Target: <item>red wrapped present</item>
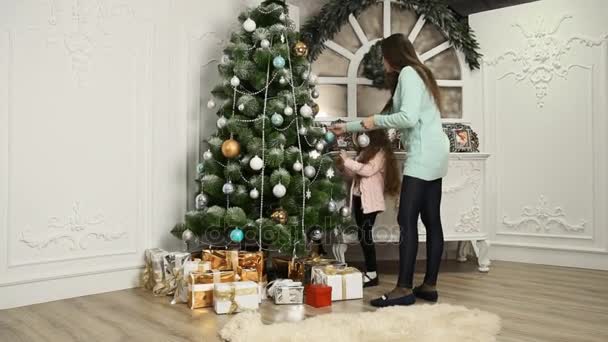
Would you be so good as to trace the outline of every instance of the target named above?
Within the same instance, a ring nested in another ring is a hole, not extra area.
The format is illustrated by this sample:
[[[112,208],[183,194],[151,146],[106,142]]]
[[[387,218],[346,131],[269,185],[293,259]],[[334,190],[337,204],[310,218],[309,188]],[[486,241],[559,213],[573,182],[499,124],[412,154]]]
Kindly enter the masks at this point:
[[[305,287],[305,303],[316,308],[331,306],[332,300],[332,287],[322,284],[310,284]]]

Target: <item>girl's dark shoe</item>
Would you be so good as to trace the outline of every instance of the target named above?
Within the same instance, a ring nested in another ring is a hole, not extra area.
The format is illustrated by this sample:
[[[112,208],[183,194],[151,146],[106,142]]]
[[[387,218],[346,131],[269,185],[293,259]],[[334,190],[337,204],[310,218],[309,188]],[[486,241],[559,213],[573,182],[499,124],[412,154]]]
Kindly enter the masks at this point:
[[[425,290],[422,289],[422,286],[417,286],[419,287],[414,287],[413,292],[414,295],[418,298],[431,302],[437,302],[438,300],[438,292],[435,290],[431,291]]]
[[[379,307],[398,306],[396,305],[402,306],[406,306],[413,305],[416,301],[416,297],[413,293],[408,295],[391,299],[390,300],[386,294],[381,297],[370,301],[370,304],[375,307]]]
[[[363,288],[371,287],[376,286],[379,284],[379,277],[377,276],[373,278],[370,277],[366,274],[368,273],[363,273],[363,277],[364,281],[363,284]]]

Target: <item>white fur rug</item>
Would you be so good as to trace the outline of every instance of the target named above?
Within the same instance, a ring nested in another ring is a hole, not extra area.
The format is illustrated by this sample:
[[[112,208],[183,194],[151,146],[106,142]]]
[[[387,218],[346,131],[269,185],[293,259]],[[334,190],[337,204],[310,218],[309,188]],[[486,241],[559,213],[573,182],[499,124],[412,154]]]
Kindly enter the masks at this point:
[[[351,313],[333,313],[320,315],[298,322],[289,322],[266,325],[261,322],[260,314],[256,312],[247,312],[239,314],[226,324],[219,334],[222,339],[232,342],[267,341],[288,341],[292,342],[307,341],[350,341],[373,342],[377,341],[424,342],[439,341],[462,342],[484,342],[495,341],[500,328],[500,319],[497,315],[479,310],[445,304],[421,305],[409,307],[387,307],[373,312]]]

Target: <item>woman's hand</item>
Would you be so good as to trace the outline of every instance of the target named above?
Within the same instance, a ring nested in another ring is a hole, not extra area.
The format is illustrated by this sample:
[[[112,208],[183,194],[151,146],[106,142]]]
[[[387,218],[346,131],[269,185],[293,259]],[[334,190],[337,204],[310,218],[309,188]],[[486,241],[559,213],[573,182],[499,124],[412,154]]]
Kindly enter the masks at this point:
[[[337,123],[339,124],[335,124],[329,127],[329,130],[333,132],[336,136],[340,136],[343,135],[346,131],[346,125],[343,123]]]
[[[367,130],[371,130],[375,128],[374,117],[374,115],[371,116],[367,117],[362,121],[362,123],[363,127]]]

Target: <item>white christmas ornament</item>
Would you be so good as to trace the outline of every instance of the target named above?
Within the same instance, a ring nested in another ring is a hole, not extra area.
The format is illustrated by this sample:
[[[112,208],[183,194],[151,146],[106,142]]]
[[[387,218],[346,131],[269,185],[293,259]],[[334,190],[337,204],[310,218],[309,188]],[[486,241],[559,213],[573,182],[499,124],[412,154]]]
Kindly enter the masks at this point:
[[[320,157],[320,153],[317,151],[313,151],[309,152],[309,157],[314,160],[318,159]]]
[[[259,190],[258,192],[257,188],[255,188],[251,190],[249,194],[250,198],[255,199],[257,199],[259,196]]]
[[[303,117],[308,118],[312,117],[313,113],[313,111],[311,107],[306,104],[304,104],[300,109],[300,113]]]
[[[299,160],[297,161],[293,164],[293,170],[296,172],[298,172],[302,170],[303,166]]]
[[[364,133],[362,133],[358,136],[357,141],[359,146],[363,148],[367,147],[370,143],[370,139],[368,135]]]
[[[284,21],[286,20],[286,16],[285,13],[281,13],[280,17],[279,15],[279,19],[280,21]]]
[[[210,99],[207,103],[207,108],[210,109],[214,108],[216,105],[215,101],[212,99]]]
[[[269,48],[270,46],[270,41],[266,39],[262,39],[264,40],[261,40],[260,45],[262,48]]]
[[[216,124],[218,129],[221,129],[225,127],[227,123],[227,119],[223,116],[222,116],[217,120]]]
[[[337,211],[337,206],[336,202],[332,199],[328,204],[328,209],[330,212],[334,212]]]
[[[333,178],[335,174],[333,169],[331,168],[329,168],[326,172],[326,177],[329,179]]]
[[[299,130],[299,134],[302,135],[307,135],[308,131],[306,127],[302,126]]]
[[[283,76],[282,75],[279,79],[279,84],[284,85],[288,84],[287,83],[287,79]]]
[[[230,81],[231,86],[234,87],[238,87],[240,84],[240,80],[237,76],[233,76]]]
[[[238,108],[238,110],[242,112],[242,110],[243,112],[245,108],[244,104],[240,104],[237,108]]]
[[[211,151],[209,150],[208,150],[203,153],[203,158],[204,160],[208,160],[212,159],[213,156]]]
[[[264,162],[263,161],[259,156],[256,155],[251,159],[249,164],[251,169],[257,171],[262,169],[263,167]]]
[[[191,230],[187,229],[183,231],[182,235],[182,239],[184,242],[188,242],[194,239],[194,234]]]
[[[315,99],[317,99],[320,95],[319,91],[316,89],[314,89],[311,93],[311,97]]]
[[[345,206],[340,209],[340,214],[344,217],[349,217],[351,213],[350,208]]]
[[[289,107],[291,106],[286,106],[284,110],[284,114],[287,116],[291,116],[293,113],[293,108]]]
[[[208,203],[208,198],[206,194],[202,193],[201,193],[197,195],[195,199],[195,208],[199,210],[204,209],[205,207]]]
[[[312,166],[311,165],[307,165],[304,169],[304,175],[309,178],[310,178],[314,177],[316,173],[316,169]]]
[[[308,71],[304,71],[301,76],[302,76],[303,79],[308,79],[310,74],[310,72]]]
[[[282,198],[286,193],[286,188],[283,184],[279,183],[273,187],[273,195],[278,198]]]
[[[320,141],[316,143],[315,147],[317,151],[322,152],[324,150],[325,146],[324,142]]]
[[[253,32],[256,28],[256,23],[250,18],[248,18],[243,24],[243,29],[248,32]]]
[[[224,184],[222,189],[223,193],[227,195],[232,194],[235,190],[234,186],[230,180],[228,182]]]
[[[311,73],[309,73],[308,78],[309,83],[314,84],[316,84],[318,80],[318,78],[315,74]]]

